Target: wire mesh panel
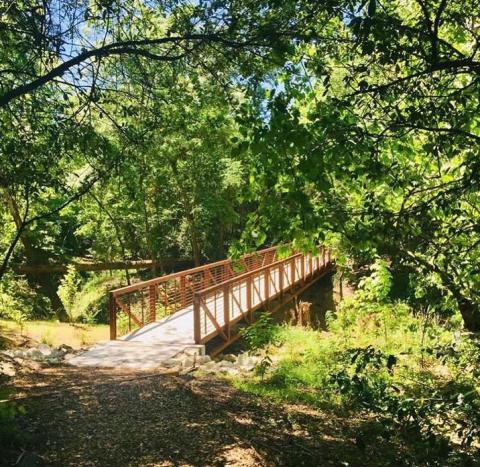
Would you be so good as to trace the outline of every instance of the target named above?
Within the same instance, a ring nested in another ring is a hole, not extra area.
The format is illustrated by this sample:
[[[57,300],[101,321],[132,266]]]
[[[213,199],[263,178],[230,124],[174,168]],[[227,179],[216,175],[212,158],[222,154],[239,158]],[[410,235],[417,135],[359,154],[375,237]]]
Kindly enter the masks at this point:
[[[182,309],[192,307],[195,293],[207,288],[220,284],[249,270],[253,270],[274,261],[276,257],[276,246],[246,256],[235,262],[225,260],[185,271],[134,284],[111,292],[110,309],[110,316],[111,338],[124,334]],[[117,318],[119,322],[117,327]]]
[[[215,290],[203,296],[200,303],[201,309],[200,318],[201,336],[204,337],[213,333],[220,327],[224,326],[223,307],[223,290]]]
[[[234,262],[226,260],[136,284],[112,291],[110,298],[110,318],[112,338],[138,328],[183,309],[193,308],[195,341],[200,342],[219,334],[225,339],[230,339],[230,325],[241,319],[250,322],[252,318],[252,311],[281,295],[286,291],[306,282],[320,270],[324,270],[331,261],[330,253],[321,247],[317,256],[297,254],[278,261],[276,248],[270,248],[247,256]]]
[[[245,315],[249,310],[248,306],[247,293],[247,279],[233,283],[229,288],[229,296],[231,301],[229,309],[231,321],[240,317]]]
[[[254,307],[262,303],[265,299],[264,275],[261,271],[252,275],[252,295],[253,299],[252,300],[252,304]]]
[[[269,293],[269,298],[271,298],[275,296],[281,292],[280,283],[281,279],[280,278],[280,266],[276,266],[269,269],[269,285],[268,289]]]

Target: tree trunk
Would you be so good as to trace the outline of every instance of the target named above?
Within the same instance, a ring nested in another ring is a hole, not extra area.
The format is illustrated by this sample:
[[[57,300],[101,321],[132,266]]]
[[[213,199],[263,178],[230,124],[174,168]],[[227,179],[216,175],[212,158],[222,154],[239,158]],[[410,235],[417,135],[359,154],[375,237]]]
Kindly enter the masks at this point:
[[[460,312],[464,322],[465,329],[471,332],[480,332],[480,309],[478,305],[468,300],[463,298],[458,300],[458,304]]]
[[[11,269],[20,274],[43,274],[66,273],[69,265],[73,265],[77,271],[100,271],[123,270],[127,269],[132,270],[146,269],[156,267],[162,269],[166,267],[171,268],[187,268],[190,264],[190,260],[183,260],[172,258],[159,258],[157,261],[147,260],[115,261],[105,262],[87,262],[89,261],[79,262],[74,261],[61,264],[57,263],[37,264],[27,264],[13,265]]]
[[[191,230],[191,236],[192,254],[195,267],[197,267],[201,265],[201,260],[200,249],[197,237],[196,229],[195,228],[195,224],[193,223]]]
[[[177,183],[178,188],[185,212],[185,214],[189,228],[191,237],[190,240],[192,251],[192,257],[195,267],[201,266],[201,248],[196,227],[196,220],[193,211],[194,200],[189,197],[182,184]],[[179,175],[176,160],[171,160],[170,163],[171,168],[176,181],[180,178]]]

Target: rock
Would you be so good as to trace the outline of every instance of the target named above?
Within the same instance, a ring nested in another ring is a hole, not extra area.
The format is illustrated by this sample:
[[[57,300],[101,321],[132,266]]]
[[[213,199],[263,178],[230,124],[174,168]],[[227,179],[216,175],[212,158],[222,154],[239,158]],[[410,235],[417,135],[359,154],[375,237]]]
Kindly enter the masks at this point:
[[[182,352],[186,355],[191,356],[203,356],[204,354],[204,348],[202,347],[188,347]]]
[[[181,363],[183,368],[191,368],[194,366],[195,362],[195,358],[192,356],[191,356],[188,355],[183,358]]]
[[[234,367],[234,363],[228,360],[223,360],[218,363],[218,367],[223,369],[226,368],[232,368]]]
[[[211,362],[211,357],[207,355],[203,355],[205,356],[198,356],[196,359],[197,366],[198,365],[204,365]]]
[[[246,365],[241,365],[237,367],[240,371],[244,372],[248,372],[253,370],[255,367],[255,365],[253,364],[250,364]]]
[[[62,359],[65,357],[66,353],[61,350],[57,349],[52,349],[52,353],[50,354],[49,358]]]
[[[26,352],[26,356],[31,359],[36,360],[42,360],[43,358],[43,354],[36,348],[31,348]]]
[[[238,356],[237,361],[236,363],[240,366],[247,366],[252,364],[252,360],[247,353],[243,353]]]
[[[236,361],[237,357],[235,355],[231,354],[225,354],[222,360],[225,361],[233,363]]]
[[[163,362],[162,365],[168,368],[171,368],[178,367],[182,366],[182,360],[177,358],[170,358]],[[67,359],[68,355],[64,358]]]
[[[52,355],[53,349],[48,345],[43,343],[38,345],[37,349],[43,356],[48,357]]]
[[[14,377],[16,374],[16,370],[14,365],[8,362],[0,362],[0,373],[9,377]]]
[[[217,365],[214,361],[210,361],[208,362],[202,366],[202,370],[215,370],[217,366]]]
[[[13,351],[13,353],[14,357],[25,358],[25,357],[27,353],[22,349],[17,349]]]
[[[65,354],[65,353],[69,353],[74,351],[74,349],[70,346],[65,344],[61,344],[57,349],[59,351]]]

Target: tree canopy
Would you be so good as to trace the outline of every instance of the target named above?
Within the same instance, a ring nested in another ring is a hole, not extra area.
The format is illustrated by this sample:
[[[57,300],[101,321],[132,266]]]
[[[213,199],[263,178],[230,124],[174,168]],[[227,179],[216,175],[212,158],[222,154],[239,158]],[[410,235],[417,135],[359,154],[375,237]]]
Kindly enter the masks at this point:
[[[6,3],[0,7],[0,186],[3,199],[0,243],[3,253],[0,277],[11,274],[10,265],[26,263],[32,265],[86,258],[101,261],[176,258],[191,258],[195,264],[266,244],[286,242],[306,251],[319,241],[335,249],[340,263],[359,269],[381,257],[387,259],[402,296],[442,313],[459,309],[468,330],[480,331],[478,258],[480,254],[478,116],[480,74],[478,4],[473,0],[348,1],[189,1],[94,0],[45,1],[27,0]],[[29,278],[49,296],[54,310],[62,308],[55,291],[58,280],[35,274]]]

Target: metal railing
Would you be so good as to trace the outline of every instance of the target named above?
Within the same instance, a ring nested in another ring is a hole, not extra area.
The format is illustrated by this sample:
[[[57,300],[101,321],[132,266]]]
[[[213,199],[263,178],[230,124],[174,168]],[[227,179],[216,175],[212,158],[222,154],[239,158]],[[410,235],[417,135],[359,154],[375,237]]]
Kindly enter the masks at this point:
[[[298,253],[281,260],[275,261],[227,280],[221,283],[205,288],[194,293],[194,339],[196,344],[203,344],[219,335],[227,343],[232,340],[232,326],[243,319],[247,324],[252,324],[254,311],[262,307],[268,307],[269,303],[289,291],[293,292],[299,285],[304,285],[316,276],[326,274],[332,267],[332,259],[330,253],[320,246],[319,254],[315,256]]]
[[[161,318],[193,304],[194,294],[213,285],[217,285],[246,272],[255,270],[276,261],[277,255],[277,247],[271,247],[245,256],[238,261],[224,260],[172,274],[137,283],[111,291],[109,295],[109,306],[110,338],[115,339],[120,335],[142,327]]]

